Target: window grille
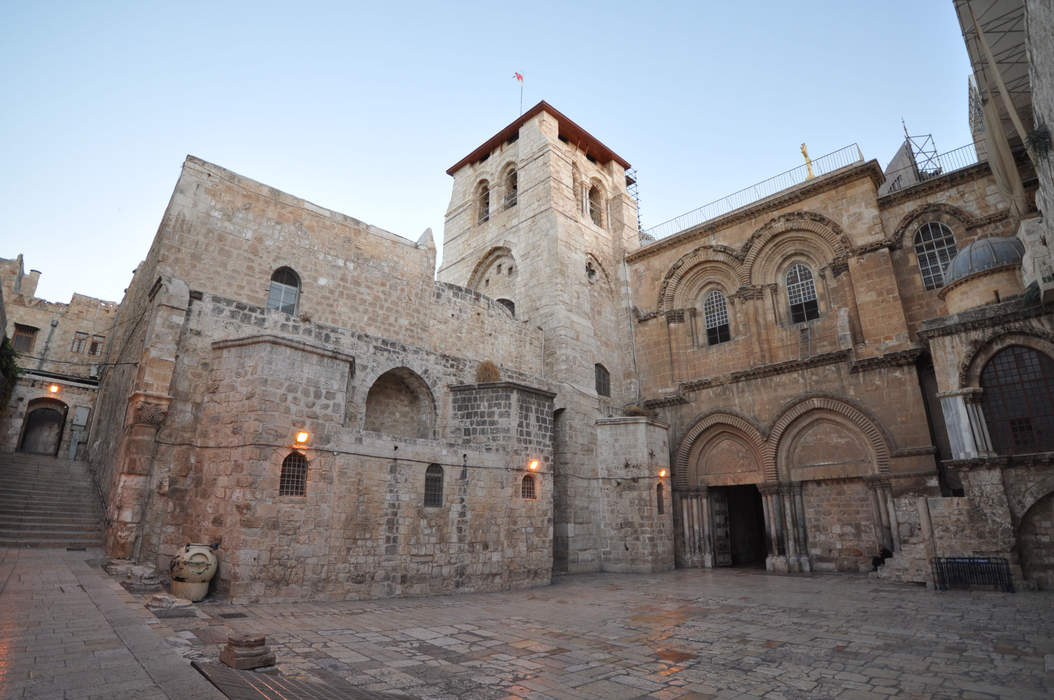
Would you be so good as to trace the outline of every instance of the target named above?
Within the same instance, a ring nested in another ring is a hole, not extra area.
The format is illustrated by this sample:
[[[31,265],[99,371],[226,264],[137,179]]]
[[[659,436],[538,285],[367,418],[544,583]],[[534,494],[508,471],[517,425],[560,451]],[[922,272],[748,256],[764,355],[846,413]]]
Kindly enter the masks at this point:
[[[601,396],[610,396],[610,375],[607,369],[601,364],[597,363],[595,366],[595,385],[596,393]]]
[[[664,502],[663,491],[664,491],[662,483],[658,483],[656,486],[657,512],[659,514],[664,514]]]
[[[478,202],[478,209],[477,222],[481,224],[489,220],[490,206],[490,200],[489,185],[485,182],[479,186],[477,198]]]
[[[441,466],[437,464],[430,464],[427,469],[425,474],[424,495],[424,506],[429,507],[440,507],[443,503],[443,470]]]
[[[75,332],[70,351],[76,354],[82,353],[84,351],[88,337],[88,333],[79,331]]]
[[[504,204],[504,208],[508,209],[517,204],[518,194],[518,178],[517,171],[513,169],[508,172],[505,178],[504,187],[505,191]]]
[[[306,481],[308,466],[308,462],[304,455],[298,452],[292,452],[283,460],[280,478],[279,496],[304,496],[306,492]]]
[[[521,497],[524,499],[530,499],[532,500],[537,498],[535,484],[535,478],[531,475],[525,475],[522,480],[521,485]]]
[[[819,312],[816,292],[812,272],[807,266],[797,262],[788,271],[786,280],[788,300],[793,323],[805,322],[819,317]]]
[[[593,223],[598,226],[603,226],[602,205],[602,194],[599,186],[593,184],[588,193],[588,209],[589,215]]]
[[[88,354],[91,356],[98,356],[102,355],[106,337],[98,335],[93,335],[90,343]]]
[[[300,285],[300,278],[291,268],[283,267],[276,270],[271,277],[267,308],[276,309],[289,314],[295,314],[298,300]]]
[[[725,296],[719,290],[711,290],[704,299],[704,319],[708,345],[715,345],[730,340],[730,329]]]
[[[914,245],[920,271],[925,289],[930,290],[944,286],[944,270],[958,251],[953,233],[947,226],[938,222],[931,222],[919,227],[914,237]]]
[[[1042,353],[1024,346],[1011,346],[997,353],[985,366],[981,374],[982,408],[996,452],[1000,454],[1029,453],[1054,450],[1054,360]]]
[[[14,334],[11,340],[12,346],[15,352],[22,353],[28,353],[32,351],[38,330],[37,328],[16,323],[14,329]]]

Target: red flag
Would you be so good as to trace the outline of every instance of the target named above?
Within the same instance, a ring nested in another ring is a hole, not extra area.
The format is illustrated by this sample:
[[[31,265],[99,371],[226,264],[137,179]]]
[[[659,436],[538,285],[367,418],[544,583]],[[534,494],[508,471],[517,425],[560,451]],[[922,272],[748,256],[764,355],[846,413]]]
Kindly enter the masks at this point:
[[[518,72],[514,72],[514,78],[520,82],[522,85],[524,82],[524,78],[522,74]]]

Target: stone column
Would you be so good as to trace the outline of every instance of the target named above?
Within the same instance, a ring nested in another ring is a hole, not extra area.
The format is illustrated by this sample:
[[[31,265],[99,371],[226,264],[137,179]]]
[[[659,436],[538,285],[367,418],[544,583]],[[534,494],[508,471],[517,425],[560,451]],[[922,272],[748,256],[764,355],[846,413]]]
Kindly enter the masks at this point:
[[[954,459],[968,459],[992,455],[991,442],[980,404],[982,389],[974,387],[969,387],[960,390],[938,394]]]
[[[766,569],[772,571],[787,571],[787,563],[784,554],[786,550],[783,539],[784,533],[782,514],[780,507],[779,486],[777,482],[767,482],[757,485],[762,497],[764,512],[767,553],[766,562]]]
[[[876,539],[876,548],[884,547],[893,551],[893,540],[890,521],[890,511],[888,504],[889,484],[885,478],[878,476],[873,476],[865,479],[870,495],[872,507],[872,516],[874,524]]]
[[[782,511],[785,529],[784,538],[786,545],[786,554],[787,570],[791,572],[807,572],[812,570],[807,548],[806,528],[802,494],[802,482],[781,482],[779,486],[779,507]]]
[[[674,507],[681,526],[678,535],[678,565],[687,568],[712,567],[712,550],[710,544],[709,514],[706,504],[708,496],[707,490],[704,488],[690,491],[674,491]]]

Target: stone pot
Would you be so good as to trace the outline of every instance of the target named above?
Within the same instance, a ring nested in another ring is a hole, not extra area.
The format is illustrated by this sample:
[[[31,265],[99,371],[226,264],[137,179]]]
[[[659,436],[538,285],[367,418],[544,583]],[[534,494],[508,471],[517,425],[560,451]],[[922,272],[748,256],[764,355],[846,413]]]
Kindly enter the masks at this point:
[[[207,594],[210,581],[217,571],[218,559],[214,552],[213,545],[189,543],[170,561],[171,587],[171,592],[175,596],[195,602],[202,600]]]

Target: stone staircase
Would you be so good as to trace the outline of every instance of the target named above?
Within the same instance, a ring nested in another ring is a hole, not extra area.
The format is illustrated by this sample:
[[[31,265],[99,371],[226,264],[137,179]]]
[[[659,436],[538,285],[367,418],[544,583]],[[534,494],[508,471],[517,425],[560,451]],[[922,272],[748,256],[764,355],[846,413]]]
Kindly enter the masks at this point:
[[[18,453],[0,453],[0,548],[17,547],[97,547],[103,545],[103,515],[87,464],[38,455]]]

